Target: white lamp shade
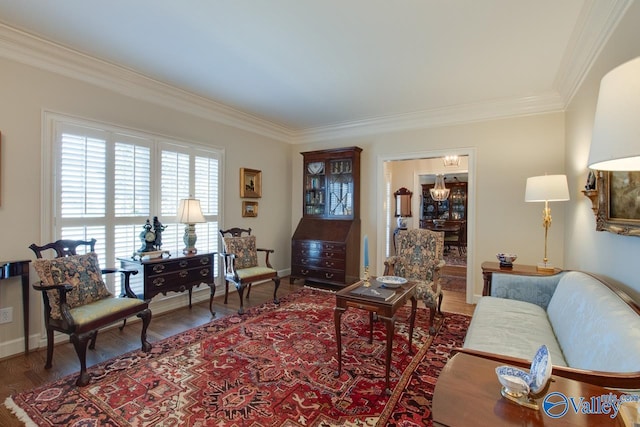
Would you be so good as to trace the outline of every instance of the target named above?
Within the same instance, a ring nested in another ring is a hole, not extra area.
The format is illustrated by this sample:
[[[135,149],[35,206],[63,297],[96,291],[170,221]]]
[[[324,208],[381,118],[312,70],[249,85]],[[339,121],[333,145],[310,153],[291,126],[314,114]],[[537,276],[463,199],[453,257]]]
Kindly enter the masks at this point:
[[[640,170],[640,56],[615,68],[605,75],[601,82],[597,104],[588,163],[589,168],[599,170],[622,171],[635,171]]]
[[[188,198],[190,199],[182,199],[179,204],[177,219],[179,223],[187,224],[204,223],[206,222],[201,210],[200,201],[197,199]]]
[[[542,176],[539,176],[527,178],[525,194],[525,202],[531,202],[560,201],[565,201],[570,199],[566,175],[546,175]]]

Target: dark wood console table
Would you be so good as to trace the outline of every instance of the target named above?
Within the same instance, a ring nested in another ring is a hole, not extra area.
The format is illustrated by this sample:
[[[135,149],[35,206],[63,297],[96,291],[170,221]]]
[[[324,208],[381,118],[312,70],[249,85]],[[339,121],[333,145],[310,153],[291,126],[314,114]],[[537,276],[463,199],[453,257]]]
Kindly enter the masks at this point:
[[[29,266],[30,260],[22,260],[20,261],[0,261],[0,280],[16,277],[21,277],[22,289],[23,320],[24,330],[24,338],[25,356],[29,351]]]
[[[197,287],[202,283],[209,285],[211,292],[211,301],[215,294],[214,269],[214,259],[216,252],[202,254],[173,256],[164,258],[142,259],[119,258],[122,269],[137,270],[139,274],[131,277],[132,281],[143,280],[143,292],[142,299],[149,300],[161,293],[165,295],[169,292],[180,292],[189,291],[189,308],[192,308],[192,287]]]
[[[544,276],[557,274],[561,272],[562,270],[556,267],[553,272],[549,271],[541,271],[537,270],[537,266],[515,264],[511,267],[500,267],[500,262],[490,262],[486,261],[481,264],[484,284],[482,296],[490,295],[491,289],[492,273],[500,273],[533,276]]]

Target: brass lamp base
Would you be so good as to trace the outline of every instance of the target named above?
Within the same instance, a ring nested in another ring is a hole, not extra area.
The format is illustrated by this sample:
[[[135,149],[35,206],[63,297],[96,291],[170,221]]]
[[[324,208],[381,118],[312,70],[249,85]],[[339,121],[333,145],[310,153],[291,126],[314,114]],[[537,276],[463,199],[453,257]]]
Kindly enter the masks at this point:
[[[551,263],[547,262],[540,262],[542,263],[538,263],[537,268],[538,271],[547,272],[554,272],[555,270],[554,266]]]

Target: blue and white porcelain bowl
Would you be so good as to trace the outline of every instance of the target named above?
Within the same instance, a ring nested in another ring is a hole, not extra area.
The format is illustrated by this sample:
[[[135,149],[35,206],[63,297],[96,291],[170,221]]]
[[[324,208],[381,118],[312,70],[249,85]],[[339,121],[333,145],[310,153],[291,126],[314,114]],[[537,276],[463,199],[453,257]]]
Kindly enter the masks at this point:
[[[517,255],[516,254],[506,253],[497,253],[496,256],[498,260],[499,260],[501,265],[507,266],[511,266],[516,259],[517,259]]]
[[[530,386],[531,378],[529,373],[525,371],[515,367],[504,365],[496,368],[495,370],[499,380],[507,394],[514,397],[520,397],[528,394],[530,390]]]

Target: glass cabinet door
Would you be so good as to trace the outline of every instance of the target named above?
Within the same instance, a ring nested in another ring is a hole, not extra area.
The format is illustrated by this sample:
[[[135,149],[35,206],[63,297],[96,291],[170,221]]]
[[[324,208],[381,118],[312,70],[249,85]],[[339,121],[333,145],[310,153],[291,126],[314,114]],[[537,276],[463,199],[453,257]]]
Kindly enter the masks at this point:
[[[451,219],[456,220],[464,220],[466,216],[465,208],[466,194],[465,190],[461,187],[456,187],[451,193],[450,200],[451,198]]]
[[[328,216],[335,217],[349,217],[353,215],[353,200],[354,192],[353,165],[351,159],[338,159],[329,161],[329,169],[327,175],[328,207]]]
[[[317,215],[321,216],[325,214],[326,186],[325,161],[316,161],[314,162],[305,163],[305,180],[304,209],[304,213],[307,215]]]

